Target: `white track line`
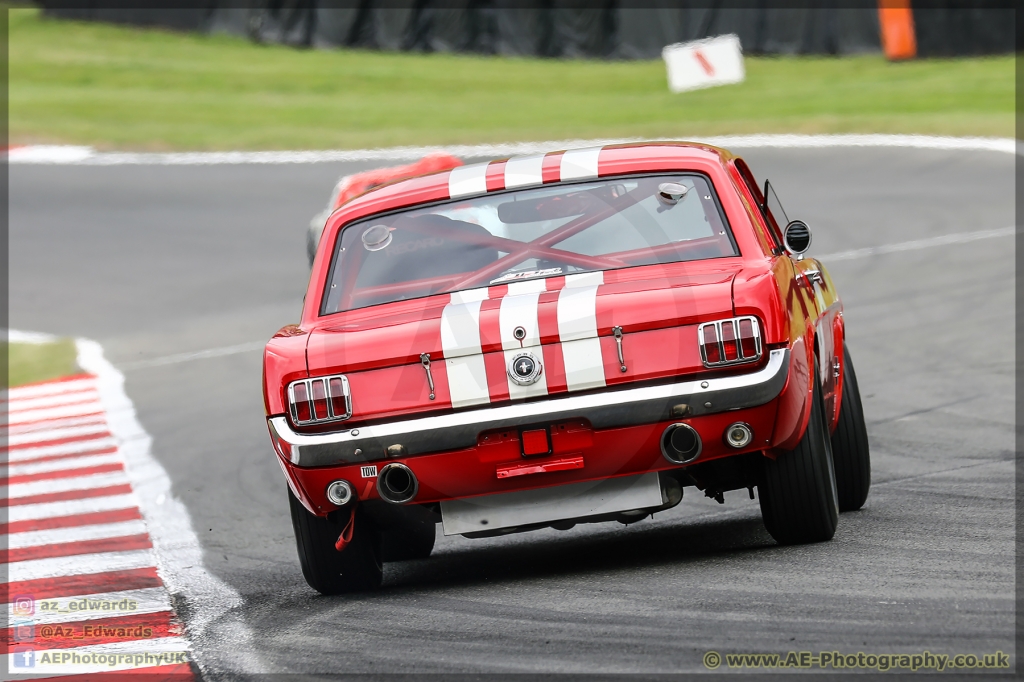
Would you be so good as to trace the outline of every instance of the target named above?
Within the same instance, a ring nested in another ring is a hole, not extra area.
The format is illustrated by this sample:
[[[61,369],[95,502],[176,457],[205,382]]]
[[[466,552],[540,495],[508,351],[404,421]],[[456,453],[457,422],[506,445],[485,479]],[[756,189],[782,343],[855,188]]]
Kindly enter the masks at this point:
[[[24,411],[58,407],[98,401],[98,393],[93,389],[27,399],[18,399],[13,403],[0,403],[0,415],[16,415]]]
[[[129,478],[124,471],[110,472],[63,479],[46,479],[4,486],[0,486],[0,498],[4,499],[25,497],[44,494],[101,488],[130,483]]]
[[[9,415],[5,421],[11,427],[37,422],[49,421],[71,417],[79,417],[101,413],[101,408],[97,402],[87,402],[50,408],[20,411]]]
[[[100,434],[95,438],[77,440],[66,443],[46,446],[17,448],[8,453],[8,461],[12,463],[23,462],[30,462],[41,458],[75,454],[79,454],[83,456],[106,456],[102,454],[96,455],[90,455],[90,453],[110,448],[116,446],[116,442],[106,434]]]
[[[5,333],[9,343],[43,344],[47,343],[51,343],[58,340],[58,337],[50,334],[35,332],[27,332],[18,330],[8,329],[1,332]]]
[[[133,493],[123,494],[63,501],[14,506],[7,508],[7,520],[12,523],[23,521],[43,519],[54,517],[62,517],[132,508],[138,508],[138,501]]]
[[[16,549],[91,540],[107,539],[111,538],[145,534],[147,530],[142,519],[111,523],[23,532],[6,535],[0,535],[0,547],[5,546],[10,549]]]
[[[172,610],[168,593],[163,587],[156,587],[122,591],[36,600],[35,613],[31,616],[37,625],[79,621],[159,612]],[[8,603],[7,610],[9,618],[17,616],[14,603]]]
[[[168,474],[151,453],[151,438],[138,421],[134,408],[124,390],[124,375],[105,359],[101,346],[90,340],[78,339],[78,366],[98,377],[98,387],[112,433],[119,443],[126,468],[152,541],[161,576],[168,590],[184,603],[189,639],[195,645],[194,660],[206,677],[215,677],[218,673],[253,674],[265,672],[259,654],[252,642],[252,635],[237,609],[245,602],[233,588],[206,570],[203,560],[203,549],[193,529],[189,512],[183,503],[174,496]]]
[[[247,343],[192,352],[183,353],[146,360],[125,363],[121,365],[121,369],[128,370],[166,365],[199,359],[223,356],[252,351],[263,350],[266,342],[250,342]]]
[[[7,155],[10,164],[106,165],[206,165],[229,164],[295,164],[337,162],[386,162],[418,159],[429,153],[441,151],[463,158],[502,157],[540,153],[552,150],[582,148],[645,140],[637,138],[625,139],[569,140],[480,145],[400,147],[378,149],[301,151],[144,153],[124,152],[99,152],[90,147],[37,145],[11,149]],[[1016,153],[1016,142],[1011,138],[950,137],[915,135],[766,135],[718,136],[691,139],[719,147],[756,148],[762,147],[785,148],[886,147]]]
[[[44,396],[60,395],[66,392],[73,392],[96,389],[96,378],[89,377],[79,379],[18,387],[3,391],[4,400],[19,400]]]
[[[0,428],[0,433],[9,436],[8,445],[12,446],[91,434],[108,433],[108,427],[102,415],[90,415],[92,416],[54,420],[48,423],[36,423],[7,428]]]
[[[8,580],[12,582],[98,573],[104,572],[129,570],[139,568],[153,567],[158,564],[151,549],[110,552],[29,560],[8,564]]]
[[[852,250],[823,255],[814,257],[826,263],[857,259],[886,254],[917,250],[992,238],[1010,236],[1015,234],[1018,229],[1014,226],[996,229],[948,234],[924,239]]]
[[[84,454],[79,457],[71,457],[55,460],[22,464],[12,464],[6,467],[6,476],[11,477],[62,471],[71,471],[77,469],[117,463],[121,462],[120,455],[114,452],[99,454]]]

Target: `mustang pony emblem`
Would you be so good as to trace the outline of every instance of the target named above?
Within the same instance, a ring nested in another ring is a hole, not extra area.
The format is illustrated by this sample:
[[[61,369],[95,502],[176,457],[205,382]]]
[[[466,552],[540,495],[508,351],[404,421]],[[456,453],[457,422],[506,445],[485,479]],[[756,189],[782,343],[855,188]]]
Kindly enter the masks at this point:
[[[533,384],[540,378],[542,371],[542,364],[530,351],[524,351],[514,355],[508,365],[508,374],[512,381],[519,385],[523,386]]]

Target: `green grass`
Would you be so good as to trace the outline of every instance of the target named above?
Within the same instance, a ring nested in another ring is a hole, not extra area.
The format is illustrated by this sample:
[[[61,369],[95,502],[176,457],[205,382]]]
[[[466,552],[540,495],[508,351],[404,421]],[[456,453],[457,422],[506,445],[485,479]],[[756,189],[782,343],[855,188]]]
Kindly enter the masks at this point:
[[[0,342],[0,348],[7,358],[7,374],[5,386],[18,386],[76,374],[81,371],[76,364],[76,349],[73,339],[62,339],[52,343],[37,344]]]
[[[691,138],[702,135],[765,132],[826,133],[867,132],[999,136],[1014,135],[1014,60],[1013,56],[887,63],[881,56],[746,58],[747,80],[742,84],[680,94],[668,93],[662,61],[583,61],[297,49],[256,45],[234,37],[194,35],[44,19],[34,9],[10,10],[10,135],[12,143],[79,143],[106,149],[169,150],[268,149],[311,149],[613,137]]]

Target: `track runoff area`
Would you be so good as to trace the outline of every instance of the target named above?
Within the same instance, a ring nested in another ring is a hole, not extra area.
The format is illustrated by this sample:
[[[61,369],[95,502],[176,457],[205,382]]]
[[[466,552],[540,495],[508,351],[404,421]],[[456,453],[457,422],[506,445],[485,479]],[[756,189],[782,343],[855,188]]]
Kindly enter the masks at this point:
[[[35,679],[134,670],[184,680],[203,673],[202,658],[185,636],[185,623],[175,613],[170,593],[180,594],[198,608],[189,610],[189,631],[202,632],[202,625],[241,603],[240,595],[203,569],[201,549],[186,508],[170,495],[170,479],[149,451],[150,441],[123,390],[123,375],[105,360],[97,343],[78,340],[79,362],[85,374],[8,390],[0,398],[7,441],[3,494],[8,513],[4,529],[8,623],[2,637],[8,645],[6,667],[11,678]],[[285,164],[354,161],[387,163],[415,159],[438,148],[411,148],[343,151],[170,153],[166,154],[102,153],[86,147],[32,146],[8,150],[10,164],[131,165]],[[717,138],[706,141],[722,147],[759,148],[890,147],[1019,153],[1013,140],[872,135],[812,136],[781,135]],[[1006,226],[820,255],[827,262],[1010,236],[1017,228]],[[556,149],[600,146],[616,140],[578,140],[542,143],[448,147],[443,150],[465,158],[512,156]],[[252,351],[264,343],[256,340],[250,343],[152,359],[140,364],[160,365]],[[243,634],[237,644],[244,650],[248,638]]]

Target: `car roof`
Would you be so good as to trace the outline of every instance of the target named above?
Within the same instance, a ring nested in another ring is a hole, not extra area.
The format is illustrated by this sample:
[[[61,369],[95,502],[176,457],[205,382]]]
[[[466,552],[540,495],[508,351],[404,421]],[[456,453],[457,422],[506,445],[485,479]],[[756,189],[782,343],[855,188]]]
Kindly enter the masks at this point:
[[[726,150],[703,143],[678,141],[651,141],[598,146],[579,149],[560,150],[461,166],[417,177],[397,179],[372,189],[337,208],[345,214],[345,222],[370,214],[419,204],[480,195],[493,191],[589,179],[632,173],[679,170],[711,164],[723,165],[735,157]]]

